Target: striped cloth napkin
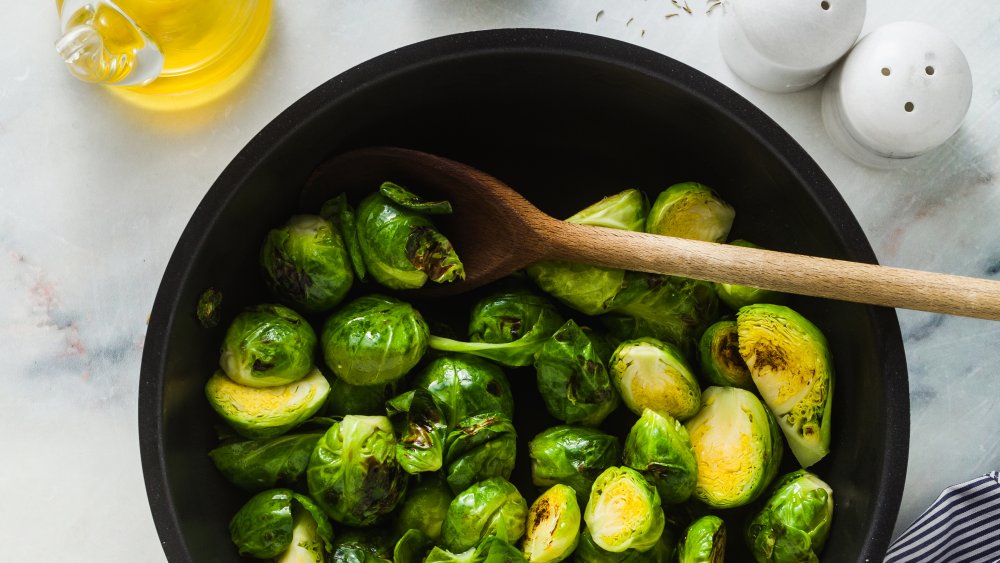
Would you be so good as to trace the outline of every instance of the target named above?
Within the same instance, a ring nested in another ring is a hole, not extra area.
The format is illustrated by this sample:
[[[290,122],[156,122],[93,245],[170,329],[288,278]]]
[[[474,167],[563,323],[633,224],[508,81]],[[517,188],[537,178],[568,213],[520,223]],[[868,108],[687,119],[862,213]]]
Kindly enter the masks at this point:
[[[970,481],[947,488],[929,508],[899,537],[891,544],[884,563],[1000,563],[1000,472],[993,472]]]

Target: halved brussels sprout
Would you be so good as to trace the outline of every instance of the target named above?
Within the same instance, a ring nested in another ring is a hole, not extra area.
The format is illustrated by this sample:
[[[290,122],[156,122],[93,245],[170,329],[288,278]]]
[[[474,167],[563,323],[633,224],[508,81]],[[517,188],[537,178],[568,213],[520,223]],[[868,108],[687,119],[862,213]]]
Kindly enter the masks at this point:
[[[603,340],[586,329],[579,327],[571,318],[546,341],[539,351],[534,363],[537,374],[537,386],[549,412],[552,416],[565,422],[593,426],[599,425],[619,404],[619,397],[605,367],[610,350]]]
[[[532,439],[528,446],[532,464],[532,481],[537,486],[549,486],[557,484],[566,484],[576,491],[580,505],[586,504],[594,481],[606,469],[620,463],[622,449],[617,437],[592,428],[569,426],[556,426],[543,431]]]
[[[527,268],[528,275],[541,289],[572,308],[589,315],[605,313],[609,305],[625,284],[625,270],[599,267],[560,261],[548,261],[534,264]],[[613,196],[606,197],[569,218],[566,222],[636,231],[641,231],[648,208],[648,201],[643,193],[633,189],[629,189]]]
[[[584,515],[585,522],[594,542],[602,549],[616,554],[631,549],[644,552],[656,545],[665,527],[665,517],[657,489],[638,472],[628,467],[611,467],[604,471],[594,483]]]
[[[713,515],[707,515],[700,518],[687,527],[678,546],[678,563],[723,563],[725,559],[726,535],[726,528],[722,519]]]
[[[653,338],[645,337],[621,343],[609,359],[609,370],[625,404],[636,414],[641,415],[646,408],[671,415],[682,421],[696,414],[701,404],[701,389],[681,353],[675,346]]]
[[[669,415],[646,409],[632,428],[625,441],[623,463],[628,466],[639,471],[651,482],[655,485],[663,502],[669,504],[677,504],[686,501],[694,490],[697,480],[697,464],[687,431],[682,424]]]
[[[783,447],[781,437],[773,417],[753,393],[734,387],[708,387],[702,395],[703,405],[697,415],[685,423],[694,450],[698,468],[694,497],[713,508],[727,508],[745,505],[758,497],[775,477],[782,455]]]
[[[755,387],[749,370],[739,351],[737,324],[732,320],[721,320],[710,326],[703,334],[700,340],[698,348],[702,375],[709,385],[726,386],[733,386],[753,391]]]
[[[282,561],[313,561],[322,563],[324,554],[332,551],[333,532],[327,517],[308,497],[283,488],[262,491],[252,497],[234,516],[230,522],[229,529],[231,538],[241,555],[264,559],[278,558]]]
[[[325,323],[321,338],[326,363],[333,373],[350,385],[379,385],[399,379],[418,363],[425,353],[429,336],[429,329],[419,312],[407,303],[382,295],[367,295],[350,302],[330,316]]]
[[[285,433],[313,416],[323,405],[330,388],[329,383],[318,369],[314,368],[308,375],[288,384],[269,387],[250,387],[234,382],[219,370],[206,382],[205,393],[211,407],[240,435],[252,439],[275,437]]]
[[[569,557],[578,544],[582,517],[575,490],[569,486],[560,484],[552,487],[539,496],[528,510],[527,524],[523,546],[523,552],[528,561],[542,563],[561,561]]]
[[[442,467],[447,435],[447,423],[440,405],[431,393],[425,389],[419,388],[392,399],[387,403],[386,409],[391,417],[403,419],[400,425],[400,436],[396,448],[397,459],[404,470],[411,474],[436,471]]]
[[[449,506],[454,497],[449,486],[438,474],[424,474],[416,484],[409,487],[406,497],[396,515],[395,529],[399,535],[407,530],[414,529],[419,530],[432,540],[436,542],[440,539],[442,526]]]
[[[223,444],[209,452],[209,456],[222,474],[232,483],[239,488],[250,491],[258,491],[274,487],[279,484],[291,485],[303,475],[307,467],[312,452],[322,433],[290,434],[267,439],[237,441]]]
[[[441,539],[444,546],[452,552],[461,552],[477,546],[484,537],[496,535],[508,542],[514,543],[524,535],[527,510],[527,503],[515,486],[505,479],[498,477],[493,477],[479,482],[458,494],[449,506],[443,526]]]
[[[486,413],[467,418],[460,422],[457,428],[448,434],[445,461],[447,469],[447,481],[453,492],[461,492],[476,482],[492,477],[509,478],[514,468],[516,459],[516,432],[510,419],[501,413]]]
[[[327,219],[315,215],[295,215],[282,227],[270,230],[261,247],[259,258],[265,284],[278,299],[306,312],[319,312],[331,309],[343,299],[353,284],[354,274],[346,246],[340,234]]]
[[[756,561],[780,563],[816,562],[828,536],[833,516],[833,489],[813,473],[803,470],[798,470],[782,477],[776,483],[770,498],[751,521],[747,529],[747,539]]]
[[[313,355],[317,340],[315,332],[306,320],[292,309],[276,304],[263,304],[249,308],[238,315],[229,326],[223,342],[220,358],[220,366],[228,377],[237,383],[253,387],[268,387],[294,382],[309,373],[313,365]]]
[[[525,290],[505,290],[491,295],[479,301],[473,310],[469,326],[469,343],[432,335],[429,345],[433,349],[450,352],[462,352],[487,358],[510,367],[530,365],[538,351],[545,342],[563,323],[563,317],[551,302],[531,291]]]
[[[645,227],[646,232],[683,238],[719,243],[725,242],[735,217],[735,210],[708,187],[696,182],[686,182],[673,185],[661,192],[653,204],[646,220]]]
[[[649,336],[675,345],[688,354],[704,330],[717,317],[718,301],[714,291],[708,282],[677,277],[637,272],[628,272],[621,291],[608,306],[610,314],[602,316],[602,321],[616,338],[623,340]]]
[[[512,419],[514,405],[509,383],[502,369],[489,361],[469,355],[449,354],[433,359],[417,374],[412,383],[413,388],[425,388],[434,395],[445,414],[449,428],[454,428],[465,418],[483,413],[498,412]]]
[[[785,294],[780,292],[740,285],[721,283],[714,283],[713,286],[719,299],[735,311],[745,306],[758,303],[782,303],[786,298]],[[728,243],[734,246],[753,248],[761,248],[760,246],[738,238]]]
[[[826,339],[818,328],[798,313],[785,306],[760,304],[745,307],[738,312],[737,320],[740,353],[749,367],[754,383],[785,436],[794,455],[802,467],[808,467],[816,463],[829,452],[834,374],[832,359]]]
[[[309,492],[323,510],[337,522],[358,526],[369,526],[394,509],[405,494],[407,475],[396,461],[396,441],[389,419],[383,416],[366,416],[348,415],[332,426],[319,441],[313,453],[306,473]]]
[[[358,238],[366,270],[379,284],[394,289],[413,289],[421,287],[428,281],[447,282],[464,278],[464,268],[452,245],[425,215],[451,211],[447,202],[428,204],[403,188],[390,182],[382,183],[379,193],[374,193],[360,202],[356,214]]]

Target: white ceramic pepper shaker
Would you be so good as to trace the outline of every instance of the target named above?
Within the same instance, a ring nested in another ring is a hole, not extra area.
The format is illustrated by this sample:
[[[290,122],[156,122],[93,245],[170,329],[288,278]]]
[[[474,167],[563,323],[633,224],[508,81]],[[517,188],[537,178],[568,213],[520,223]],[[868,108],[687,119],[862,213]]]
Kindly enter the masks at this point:
[[[758,88],[776,93],[793,92],[811,86],[823,78],[856,41],[864,24],[866,9],[866,0],[734,0],[727,3],[725,18],[719,29],[720,48],[727,64],[741,79]]]
[[[891,168],[903,165],[941,145],[958,130],[969,108],[972,92],[972,78],[968,62],[959,47],[944,33],[926,24],[915,22],[895,22],[884,26],[865,36],[830,76],[823,93],[822,114],[827,131],[839,148],[860,163],[877,168]]]

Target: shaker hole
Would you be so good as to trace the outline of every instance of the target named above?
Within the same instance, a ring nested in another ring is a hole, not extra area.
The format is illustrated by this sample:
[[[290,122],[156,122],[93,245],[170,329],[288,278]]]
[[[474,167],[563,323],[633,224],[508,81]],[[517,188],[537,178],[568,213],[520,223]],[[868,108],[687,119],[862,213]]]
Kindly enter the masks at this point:
[[[881,74],[884,76],[888,76],[892,73],[891,72],[890,68],[886,67],[883,67],[881,70]]]
[[[912,112],[914,109],[914,104],[911,102],[906,102],[904,106],[905,111],[908,112]]]
[[[927,75],[933,75],[935,72],[935,70],[933,66],[928,66],[924,68]]]
[[[824,10],[829,10],[830,8],[830,2],[826,0],[823,0],[820,4],[821,8]]]

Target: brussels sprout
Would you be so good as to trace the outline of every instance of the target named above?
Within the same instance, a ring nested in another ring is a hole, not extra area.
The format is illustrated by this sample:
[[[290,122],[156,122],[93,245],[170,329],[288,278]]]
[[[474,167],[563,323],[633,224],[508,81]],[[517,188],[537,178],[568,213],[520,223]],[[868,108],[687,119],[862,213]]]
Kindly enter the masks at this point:
[[[686,530],[678,546],[678,563],[723,563],[725,558],[726,530],[724,522],[718,517],[713,515],[706,515],[693,522]]]
[[[393,553],[393,563],[421,563],[425,555],[433,546],[433,542],[428,536],[418,529],[408,529],[402,536],[396,544]]]
[[[580,506],[585,504],[595,480],[605,469],[617,465],[620,461],[622,448],[617,437],[613,436],[592,428],[568,426],[556,426],[543,431],[532,439],[528,446],[532,465],[532,481],[536,486],[545,487],[557,484],[566,484],[576,491]]]
[[[714,283],[713,287],[719,299],[731,308],[737,310],[745,306],[758,303],[782,303],[786,298],[784,293],[741,285],[721,283]],[[734,246],[753,248],[761,248],[760,246],[744,240],[738,239],[728,243]]]
[[[573,320],[569,320],[541,347],[534,364],[537,375],[537,386],[550,414],[554,417],[568,423],[576,423],[588,426],[598,426],[619,404],[619,397],[605,367],[609,349],[600,338],[593,337],[589,330],[579,327]]]
[[[589,315],[594,315],[606,312],[609,305],[625,284],[625,270],[599,267],[560,261],[548,261],[534,264],[527,268],[528,275],[541,289],[572,308]],[[570,217],[566,222],[636,231],[641,231],[648,207],[645,195],[637,190],[630,189],[613,196],[607,197]]]
[[[357,231],[356,218],[354,210],[348,202],[346,195],[342,193],[324,203],[319,215],[331,222],[338,230],[347,249],[353,271],[358,280],[365,280],[367,273],[365,269]]]
[[[663,502],[669,504],[677,504],[686,501],[694,490],[697,480],[697,465],[687,431],[678,421],[669,415],[646,409],[632,428],[625,441],[623,463],[628,466],[639,471],[651,482],[655,485]]]
[[[436,471],[442,467],[447,435],[447,426],[441,406],[430,392],[421,387],[388,401],[386,409],[392,417],[405,412],[404,422],[401,426],[399,440],[396,446],[396,458],[405,471],[412,474]]]
[[[544,261],[527,266],[526,272],[539,288],[567,306],[588,315],[597,315],[607,312],[610,304],[625,285],[625,270],[560,261]]]
[[[355,299],[330,316],[325,323],[321,338],[326,363],[333,373],[350,385],[380,385],[400,378],[419,362],[427,348],[429,329],[421,315],[409,304],[392,298],[379,295],[369,295]]]
[[[834,369],[826,338],[816,326],[788,307],[762,304],[745,307],[739,311],[737,318],[740,353],[746,362],[758,391],[781,428],[795,457],[802,467],[809,467],[824,457],[829,451],[831,432],[831,414],[834,385]]]
[[[578,545],[581,522],[581,513],[574,488],[560,484],[553,486],[536,499],[529,509],[523,549],[525,556],[529,562],[557,562],[567,558]]]
[[[708,187],[695,182],[686,182],[673,185],[661,192],[653,204],[647,217],[645,225],[646,232],[683,238],[719,243],[725,242],[735,217],[735,210]]]
[[[620,553],[630,549],[645,551],[656,545],[665,528],[665,517],[657,489],[638,472],[628,467],[611,467],[604,471],[594,483],[584,515],[585,522],[595,544],[605,551]]]
[[[333,533],[329,521],[319,508],[307,497],[286,489],[280,488],[261,492],[252,497],[234,516],[230,522],[229,529],[231,538],[241,555],[264,559],[286,557],[294,562],[294,555],[299,555],[302,561],[323,561],[324,550],[329,553],[332,548]]]
[[[259,258],[265,284],[278,299],[304,311],[319,312],[331,309],[343,299],[353,284],[354,275],[346,245],[340,234],[327,219],[315,215],[295,215],[284,226],[270,230],[261,248]]]
[[[646,408],[668,414],[682,421],[696,414],[701,404],[701,390],[695,377],[687,365],[680,351],[672,345],[653,338],[646,337],[624,342],[616,349],[608,363],[611,376],[625,403],[634,413],[641,415]]]
[[[196,308],[196,317],[203,328],[213,328],[218,325],[221,317],[220,310],[223,297],[222,292],[214,288],[208,288],[200,295]]]
[[[357,231],[362,255],[367,272],[379,283],[386,287],[394,289],[412,289],[421,287],[429,280],[436,282],[448,282],[464,278],[464,269],[450,242],[435,227],[425,215],[428,209],[418,198],[399,186],[386,181],[378,192],[362,200],[357,209]]]
[[[782,440],[773,417],[753,393],[734,387],[708,387],[703,394],[703,405],[697,415],[685,424],[694,450],[698,468],[694,497],[713,508],[727,508],[745,505],[758,497],[775,477],[783,452]]]
[[[205,393],[212,408],[240,435],[250,439],[269,438],[283,434],[307,420],[323,406],[330,388],[329,383],[319,370],[314,368],[307,376],[288,384],[262,388],[241,385],[233,381],[219,370],[206,382]]]
[[[396,395],[397,381],[374,385],[352,385],[336,377],[330,377],[331,389],[324,410],[327,416],[338,417],[350,414],[359,415],[381,415],[386,413],[386,402]]]
[[[396,515],[395,529],[399,535],[407,530],[414,529],[419,530],[435,542],[439,540],[441,533],[441,528],[448,508],[453,498],[451,490],[447,483],[437,475],[426,474],[417,484],[410,487],[402,505]]]
[[[435,547],[424,561],[424,563],[523,563],[527,561],[520,551],[508,542],[496,536],[488,536],[476,547],[460,553],[453,553],[439,547]]]
[[[760,511],[751,521],[747,529],[747,539],[756,560],[760,562],[790,563],[819,561],[818,557],[828,536],[833,516],[833,491],[827,484],[814,474],[804,470],[798,470],[783,477],[776,482],[771,496]]]
[[[436,336],[430,337],[430,347],[437,350],[451,352],[463,352],[487,358],[507,366],[513,367],[530,365],[538,351],[549,337],[563,324],[563,318],[552,303],[533,292],[525,290],[514,290],[495,293],[479,301],[473,310],[469,326],[470,343]]]
[[[714,291],[708,282],[684,278],[637,272],[628,272],[623,288],[607,309],[613,313],[603,316],[602,320],[614,336],[622,340],[649,336],[674,344],[686,353],[692,352],[697,339],[718,315],[718,301]]]
[[[491,477],[502,477],[508,480],[515,466],[516,452],[516,433],[511,419],[500,413],[485,413],[464,419],[455,430],[449,433],[446,448],[447,482],[455,493],[461,492],[476,482]]]
[[[453,553],[445,549],[435,546],[429,553],[423,563],[481,563],[480,559],[477,559],[477,550],[472,548],[460,553]]]
[[[405,492],[407,475],[396,461],[396,442],[389,419],[383,416],[368,416],[348,415],[331,427],[320,440],[312,454],[306,474],[309,492],[324,511],[338,523],[367,527],[395,508]]]
[[[496,535],[509,542],[516,542],[524,534],[527,511],[527,503],[514,485],[499,476],[476,483],[457,495],[449,506],[443,526],[441,539],[444,546],[452,552],[461,552],[474,547],[484,538],[491,535]]]
[[[509,418],[513,417],[513,400],[509,384],[501,368],[486,360],[468,355],[446,355],[433,359],[417,374],[412,383],[413,387],[427,389],[436,397],[444,412],[450,428],[454,428],[465,418],[479,414],[494,412],[502,413]]]
[[[268,387],[294,382],[309,373],[313,365],[313,355],[317,340],[315,332],[303,317],[291,309],[280,305],[262,304],[248,309],[238,315],[231,323],[224,338],[220,358],[220,366],[228,377],[237,383],[253,387]]]
[[[312,452],[322,433],[305,433],[280,436],[266,439],[238,441],[221,445],[209,452],[209,456],[222,474],[237,487],[249,491],[259,491],[281,484],[291,485],[303,475],[307,467]]]
[[[383,530],[375,528],[347,528],[339,530],[332,554],[328,559],[328,563],[393,563],[394,550],[392,538]]]
[[[698,349],[702,376],[709,385],[737,387],[753,391],[755,387],[749,370],[739,351],[738,333],[736,322],[731,320],[721,320],[710,326],[703,334],[699,342]]]
[[[609,552],[599,547],[594,541],[589,531],[584,527],[580,535],[580,541],[572,556],[572,562],[577,563],[673,563],[677,539],[666,528],[660,539],[654,547],[645,551],[641,551],[634,549],[628,549],[619,553]]]
[[[533,333],[539,327],[541,333],[553,333],[563,324],[564,319],[552,302],[533,291],[525,289],[508,289],[495,292],[477,302],[471,312],[468,333],[469,339],[474,342],[497,343],[509,343],[517,341]]]
[[[633,231],[642,231],[644,226],[649,208],[648,199],[644,193],[635,189],[627,189],[617,194],[605,197],[570,217],[566,222]]]

